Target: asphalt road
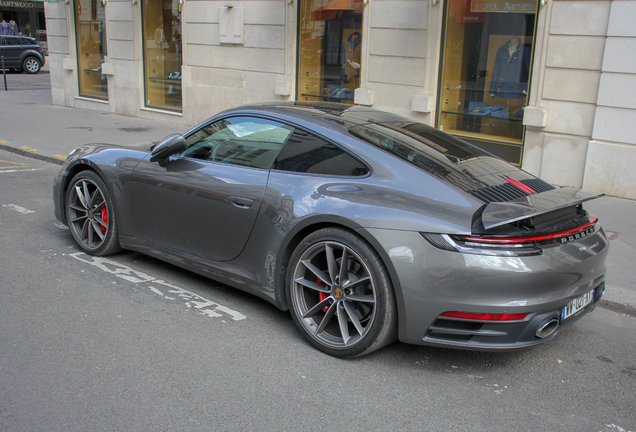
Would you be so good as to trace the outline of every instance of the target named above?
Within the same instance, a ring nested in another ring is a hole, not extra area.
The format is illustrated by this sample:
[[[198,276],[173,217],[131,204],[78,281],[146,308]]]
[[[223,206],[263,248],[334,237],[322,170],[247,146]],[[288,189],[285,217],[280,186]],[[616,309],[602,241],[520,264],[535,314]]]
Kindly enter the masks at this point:
[[[51,198],[51,182],[59,166],[0,151],[0,393],[0,431],[181,431],[224,430],[309,431],[318,430],[377,431],[636,431],[636,319],[599,308],[548,343],[529,350],[510,353],[477,353],[395,344],[361,359],[342,361],[317,352],[300,338],[289,315],[254,297],[139,254],[125,253],[99,260],[77,252],[68,230],[54,219]]]
[[[18,73],[10,71],[6,71],[6,83],[7,91],[26,90],[51,89],[50,74],[46,72],[41,72],[37,74],[27,74],[26,72]],[[0,91],[5,91],[5,79],[0,68]]]

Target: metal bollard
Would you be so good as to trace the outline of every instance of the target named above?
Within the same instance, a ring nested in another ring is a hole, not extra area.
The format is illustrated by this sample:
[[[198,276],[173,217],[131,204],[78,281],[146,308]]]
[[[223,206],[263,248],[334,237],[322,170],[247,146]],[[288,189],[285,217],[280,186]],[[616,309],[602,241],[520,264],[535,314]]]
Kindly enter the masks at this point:
[[[4,82],[4,87],[5,91],[8,91],[7,87],[6,72],[4,60],[4,56],[1,56],[2,67]]]

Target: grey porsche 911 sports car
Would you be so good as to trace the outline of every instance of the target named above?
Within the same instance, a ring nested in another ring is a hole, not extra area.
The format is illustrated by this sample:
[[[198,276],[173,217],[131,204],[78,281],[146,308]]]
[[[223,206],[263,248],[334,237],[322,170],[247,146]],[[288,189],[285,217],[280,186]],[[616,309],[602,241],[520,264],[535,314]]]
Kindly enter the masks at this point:
[[[603,195],[573,188],[557,188],[470,144],[421,123],[389,113],[352,105],[296,102],[245,106],[223,112],[182,135],[172,135],[157,145],[121,146],[97,144],[80,147],[70,154],[53,185],[56,218],[68,225],[76,244],[87,254],[106,255],[125,249],[141,252],[261,297],[284,310],[289,310],[298,329],[313,346],[330,355],[346,358],[370,353],[398,339],[407,343],[480,350],[498,350],[528,347],[547,340],[594,308],[603,294],[609,241],[595,216],[584,209],[582,203]]]

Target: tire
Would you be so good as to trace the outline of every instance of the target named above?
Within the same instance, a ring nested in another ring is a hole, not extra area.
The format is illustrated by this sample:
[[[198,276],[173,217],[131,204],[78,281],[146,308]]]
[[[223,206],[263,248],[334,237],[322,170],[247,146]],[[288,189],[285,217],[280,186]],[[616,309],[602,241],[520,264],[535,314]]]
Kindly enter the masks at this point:
[[[39,72],[41,68],[41,63],[37,58],[33,57],[28,57],[24,60],[23,65],[23,69],[29,74],[35,74]]]
[[[295,249],[288,267],[286,285],[288,302],[294,322],[304,336],[314,347],[329,355],[342,358],[358,357],[384,347],[397,339],[397,315],[395,297],[388,273],[379,256],[366,241],[354,233],[338,228],[325,228],[310,234]]]
[[[94,171],[82,171],[73,178],[66,193],[66,215],[69,228],[73,238],[82,251],[94,256],[103,256],[115,253],[121,250],[119,242],[117,224],[112,199],[108,190],[101,178]]]

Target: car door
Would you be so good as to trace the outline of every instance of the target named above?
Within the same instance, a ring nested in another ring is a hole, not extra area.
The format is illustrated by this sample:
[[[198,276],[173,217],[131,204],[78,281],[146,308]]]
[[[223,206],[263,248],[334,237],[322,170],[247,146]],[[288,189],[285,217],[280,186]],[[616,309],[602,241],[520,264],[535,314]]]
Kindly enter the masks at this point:
[[[137,237],[171,248],[208,259],[220,261],[231,260],[240,254],[248,240],[262,201],[269,175],[269,170],[277,154],[292,132],[294,128],[266,119],[242,116],[226,118],[206,125],[186,136],[186,151],[172,157],[164,168],[146,158],[133,171],[131,179],[131,211]]]
[[[4,36],[2,42],[1,41],[0,57],[4,57],[4,63],[6,68],[16,68],[21,67],[21,61],[20,56],[24,46],[21,38],[9,36]]]

